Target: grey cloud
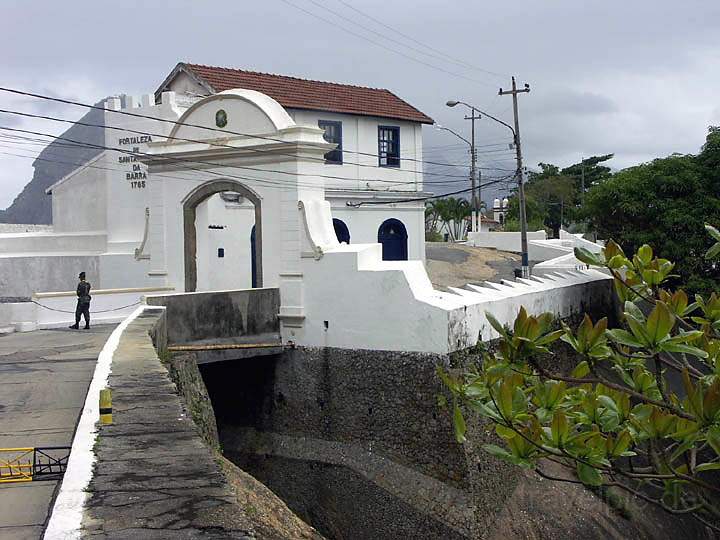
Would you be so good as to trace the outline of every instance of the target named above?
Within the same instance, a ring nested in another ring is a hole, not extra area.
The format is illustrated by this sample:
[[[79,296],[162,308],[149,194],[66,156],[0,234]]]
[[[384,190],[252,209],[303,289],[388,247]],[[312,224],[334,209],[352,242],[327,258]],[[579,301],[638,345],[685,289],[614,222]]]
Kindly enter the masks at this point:
[[[540,111],[542,115],[578,115],[582,116],[589,115],[596,115],[611,114],[617,112],[619,109],[618,105],[611,99],[607,97],[587,91],[581,92],[570,90],[561,90],[553,91],[551,90],[542,96],[535,105],[536,109]]]
[[[444,107],[448,98],[464,99],[509,122],[512,118],[511,98],[497,96],[497,88],[508,86],[511,74],[532,85],[532,93],[520,97],[521,127],[527,163],[554,162],[564,166],[584,154],[615,152],[617,167],[670,152],[696,152],[704,139],[707,124],[720,122],[716,91],[720,84],[720,2],[704,0],[610,0],[598,2],[520,0],[494,3],[453,0],[352,1],[354,6],[453,58],[441,59],[387,42],[387,47],[417,58],[419,63],[342,31],[340,24],[380,42],[356,25],[363,24],[402,42],[403,37],[351,12],[337,0],[320,0],[325,5],[350,17],[354,22],[327,23],[307,15],[278,0],[238,0],[152,2],[128,0],[120,5],[81,0],[69,3],[39,0],[5,3],[0,21],[0,46],[9,53],[0,58],[3,83],[91,102],[115,93],[151,93],[178,61],[224,65],[390,89],[441,123],[468,135],[469,125],[462,119],[464,111]],[[479,144],[510,141],[509,131],[484,119],[476,127]],[[12,184],[17,192],[33,173],[28,164],[22,180],[20,167],[13,167],[12,178],[0,166],[0,185]],[[82,113],[36,102],[30,110],[78,118]],[[423,129],[428,146],[456,142],[431,129]],[[290,1],[332,20],[332,15],[303,0]],[[455,59],[503,76],[457,65]],[[453,153],[446,159],[461,162],[466,156]],[[480,162],[499,161],[486,154]],[[419,62],[435,64],[435,70]]]

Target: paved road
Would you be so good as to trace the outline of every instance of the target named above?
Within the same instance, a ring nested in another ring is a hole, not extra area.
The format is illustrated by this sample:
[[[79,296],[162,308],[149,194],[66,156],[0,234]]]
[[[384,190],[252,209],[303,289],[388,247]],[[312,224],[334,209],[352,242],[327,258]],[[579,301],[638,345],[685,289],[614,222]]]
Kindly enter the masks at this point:
[[[55,330],[43,330],[27,333],[18,333],[0,337],[0,448],[23,447],[70,446],[94,369],[97,356],[114,326],[97,326],[89,331]],[[55,493],[59,481],[34,481],[25,483],[0,484],[0,540],[37,539],[41,537]]]

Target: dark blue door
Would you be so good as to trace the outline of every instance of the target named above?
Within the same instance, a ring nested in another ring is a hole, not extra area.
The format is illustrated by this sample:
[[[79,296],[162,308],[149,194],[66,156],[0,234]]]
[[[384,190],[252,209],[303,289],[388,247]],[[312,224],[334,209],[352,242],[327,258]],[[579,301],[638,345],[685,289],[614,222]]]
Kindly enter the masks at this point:
[[[346,242],[344,243],[350,244],[350,235],[349,230],[346,224],[341,220],[333,217],[333,224],[337,240],[341,243]]]
[[[256,233],[255,226],[253,226],[251,232],[250,238],[251,258],[251,287],[256,289],[257,285],[257,281],[256,258]]]
[[[407,237],[407,232],[405,227],[402,222],[394,218],[383,221],[378,231],[378,242],[382,244],[382,256],[383,260],[408,260]]]

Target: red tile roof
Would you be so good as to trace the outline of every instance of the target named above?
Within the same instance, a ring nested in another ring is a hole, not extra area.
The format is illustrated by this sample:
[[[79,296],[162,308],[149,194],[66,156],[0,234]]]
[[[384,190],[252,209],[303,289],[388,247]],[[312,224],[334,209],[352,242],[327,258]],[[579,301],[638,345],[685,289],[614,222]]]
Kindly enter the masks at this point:
[[[182,63],[177,67],[183,67],[207,84],[216,92],[237,88],[256,90],[268,95],[287,108],[305,109],[383,117],[432,124],[432,119],[388,90],[309,80],[286,76],[219,67]]]

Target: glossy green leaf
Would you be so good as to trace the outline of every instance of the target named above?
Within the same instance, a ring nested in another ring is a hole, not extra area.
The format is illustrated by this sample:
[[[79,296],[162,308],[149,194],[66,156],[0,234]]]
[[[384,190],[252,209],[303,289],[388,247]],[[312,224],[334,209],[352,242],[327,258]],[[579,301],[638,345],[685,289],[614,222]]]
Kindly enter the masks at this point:
[[[566,415],[561,410],[555,410],[551,424],[552,441],[558,447],[562,446],[567,437],[569,427]]]
[[[578,462],[577,465],[577,471],[578,477],[585,485],[594,486],[599,486],[603,483],[601,474],[597,469],[584,463]]]
[[[465,436],[466,430],[466,424],[459,406],[455,403],[453,413],[453,421],[455,438],[458,443],[464,443],[466,440]]]
[[[707,231],[715,240],[720,242],[720,231],[718,231],[718,229],[711,225],[706,223],[704,226]]]
[[[652,344],[656,344],[666,337],[674,325],[675,318],[665,303],[661,301],[657,301],[648,318],[646,324],[647,333]]]
[[[573,370],[570,376],[577,378],[584,378],[590,373],[590,369],[589,365],[587,361],[584,360],[577,364],[577,365]]]
[[[579,247],[574,247],[574,253],[575,257],[580,261],[591,266],[604,266],[605,262],[601,255],[592,252],[585,248]]]
[[[700,358],[708,358],[708,353],[696,347],[695,347],[680,343],[676,343],[668,342],[670,343],[665,343],[660,346],[660,349],[667,352],[680,353],[688,354]]]
[[[622,345],[638,348],[642,347],[642,344],[636,339],[634,335],[622,329],[615,329],[611,330],[607,330],[607,335],[609,335],[612,340]]]
[[[653,257],[653,250],[649,245],[645,244],[638,249],[637,254],[638,257],[643,264],[646,265],[650,263]]]
[[[485,314],[486,317],[491,326],[503,337],[508,338],[507,330],[490,312],[486,311]]]
[[[712,470],[720,470],[720,463],[716,462],[712,463],[704,463],[697,466],[696,466],[695,470],[698,472],[702,472]]]

